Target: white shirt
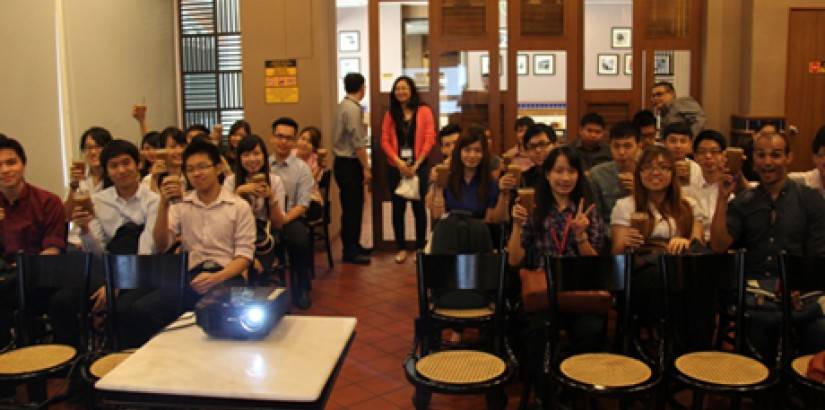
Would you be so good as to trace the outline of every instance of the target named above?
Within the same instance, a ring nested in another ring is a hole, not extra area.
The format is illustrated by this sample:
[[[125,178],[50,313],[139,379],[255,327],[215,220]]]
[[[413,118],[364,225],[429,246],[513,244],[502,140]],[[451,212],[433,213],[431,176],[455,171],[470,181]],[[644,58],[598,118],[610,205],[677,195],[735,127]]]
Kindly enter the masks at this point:
[[[225,267],[233,260],[240,256],[252,261],[254,256],[256,229],[254,218],[249,204],[237,196],[221,190],[215,201],[206,206],[198,197],[197,192],[193,190],[184,194],[181,202],[173,204],[169,207],[168,228],[171,242],[180,235],[183,248],[189,252],[189,270],[205,261],[213,261]]]
[[[274,173],[270,173],[270,177],[271,189],[282,211],[285,212],[285,191],[283,183],[280,177]],[[265,200],[262,198],[255,198],[251,204],[253,213],[258,220],[268,220],[270,216],[266,213]],[[235,175],[229,175],[225,180],[222,187],[223,191],[227,192],[234,195],[236,187],[235,182]]]
[[[651,205],[649,207],[655,219],[655,223],[648,239],[669,240],[674,237],[679,237],[690,238],[692,232],[682,233],[678,231],[678,227],[672,216],[666,219],[662,218],[661,214]],[[630,222],[631,214],[636,211],[635,201],[631,195],[618,200],[611,214],[611,225],[630,227]],[[686,197],[684,198],[689,204],[695,216],[697,214],[696,207],[696,203],[692,198]]]
[[[89,226],[89,233],[79,235],[85,251],[100,254],[104,252],[106,246],[121,226],[128,222],[132,222],[138,225],[144,225],[144,229],[140,236],[137,254],[151,254],[156,252],[152,236],[152,232],[155,222],[159,200],[159,196],[140,183],[136,192],[130,199],[125,200],[118,195],[115,186],[104,189],[93,196],[94,208],[94,217]]]
[[[690,168],[689,175],[689,186],[694,187],[699,187],[705,182],[702,171],[701,166],[699,165],[693,160],[689,158],[686,158]]]
[[[713,183],[707,183],[702,175],[698,184],[691,184],[683,188],[683,195],[694,200],[696,204],[694,207],[694,217],[702,222],[703,226],[703,238],[706,242],[710,237],[710,226],[714,214],[719,193],[719,182]]]
[[[788,175],[789,178],[807,186],[816,190],[820,192],[825,197],[825,187],[823,187],[823,183],[822,178],[818,169],[813,169],[813,170],[802,172],[790,172]]]
[[[103,186],[103,178],[96,184],[94,184],[94,177],[89,173],[86,178],[80,181],[79,180],[78,190],[88,192],[94,203],[94,195],[102,190]],[[80,235],[80,228],[71,222],[67,238],[67,242],[74,245],[79,246],[82,242]],[[68,199],[68,190],[67,192],[66,199]]]

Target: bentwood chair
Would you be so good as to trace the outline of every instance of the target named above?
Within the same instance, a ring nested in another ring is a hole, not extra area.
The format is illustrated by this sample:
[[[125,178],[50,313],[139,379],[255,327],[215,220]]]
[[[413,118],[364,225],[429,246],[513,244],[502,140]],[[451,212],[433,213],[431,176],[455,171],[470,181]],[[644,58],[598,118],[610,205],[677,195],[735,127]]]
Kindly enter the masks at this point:
[[[331,203],[329,198],[330,194],[331,174],[331,170],[324,170],[321,179],[317,184],[323,200],[323,206],[322,215],[317,219],[307,221],[310,231],[311,238],[311,243],[321,240],[324,244],[327,255],[327,260],[329,269],[333,269],[333,262],[329,232],[330,214]],[[313,279],[315,276],[314,257],[311,266]]]
[[[41,407],[65,398],[65,396],[55,396],[48,398],[46,381],[48,377],[64,376],[68,379],[71,375],[71,370],[81,354],[76,347],[62,344],[46,343],[39,343],[32,333],[33,324],[42,319],[38,306],[42,306],[54,292],[67,292],[73,297],[77,297],[79,333],[79,346],[86,346],[86,334],[87,292],[92,263],[90,254],[80,252],[57,255],[30,255],[21,253],[17,254],[19,305],[16,320],[16,348],[0,355],[0,382],[16,385],[25,383],[27,385],[29,406]]]
[[[819,304],[825,290],[825,276],[822,271],[825,261],[825,257],[805,257],[788,255],[783,252],[779,255],[782,290],[782,306],[783,310],[782,333],[782,345],[781,363],[784,374],[789,381],[800,388],[806,394],[804,408],[812,409],[817,408],[822,408],[825,403],[825,384],[813,380],[807,377],[808,365],[814,355],[809,352],[800,353],[797,342],[798,338],[794,331],[793,320],[795,311],[804,309],[806,304]]]
[[[503,318],[503,282],[506,259],[506,253],[485,254],[437,255],[418,253],[418,284],[419,316],[415,321],[415,334],[412,349],[403,363],[407,379],[415,388],[413,402],[417,409],[427,409],[433,393],[463,395],[486,394],[488,408],[505,409],[507,399],[503,389],[514,373],[514,361],[506,345]],[[442,349],[440,334],[444,321],[461,320],[444,314],[436,306],[432,296],[455,290],[473,291],[492,296],[492,311],[482,319],[464,318],[470,320],[480,320],[489,321],[484,341],[474,349]],[[449,269],[427,269],[434,266],[449,267]]]
[[[753,397],[755,405],[770,408],[773,390],[780,381],[780,372],[775,368],[766,365],[750,356],[747,344],[747,332],[743,326],[746,308],[745,295],[744,252],[735,253],[704,255],[660,255],[665,312],[665,340],[672,340],[674,332],[673,316],[674,310],[673,296],[679,292],[727,292],[736,294],[736,319],[733,351],[703,350],[677,354],[671,344],[666,347],[667,374],[672,377],[677,387],[687,387],[693,392],[692,409],[703,409],[706,394],[731,397],[732,407],[738,407],[743,397]]]
[[[576,408],[587,408],[594,399],[618,398],[623,406],[631,399],[640,398],[655,406],[659,405],[660,399],[657,388],[662,380],[663,372],[660,360],[648,358],[634,338],[635,332],[631,331],[630,308],[632,254],[611,256],[587,256],[565,257],[548,256],[546,262],[547,270],[548,296],[550,300],[550,316],[549,337],[550,343],[549,368],[551,385],[572,392]],[[584,353],[563,357],[560,350],[561,323],[558,302],[559,292],[604,290],[626,294],[617,310],[617,351]],[[554,395],[549,398],[551,404],[557,404],[558,398]]]

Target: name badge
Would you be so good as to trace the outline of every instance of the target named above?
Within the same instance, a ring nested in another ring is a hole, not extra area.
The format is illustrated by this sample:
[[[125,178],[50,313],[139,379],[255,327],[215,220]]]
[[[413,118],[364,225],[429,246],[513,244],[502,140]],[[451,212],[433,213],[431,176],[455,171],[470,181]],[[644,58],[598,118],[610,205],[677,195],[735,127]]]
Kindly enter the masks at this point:
[[[402,159],[409,159],[413,157],[413,150],[410,148],[402,148],[400,152],[402,154],[400,155]]]

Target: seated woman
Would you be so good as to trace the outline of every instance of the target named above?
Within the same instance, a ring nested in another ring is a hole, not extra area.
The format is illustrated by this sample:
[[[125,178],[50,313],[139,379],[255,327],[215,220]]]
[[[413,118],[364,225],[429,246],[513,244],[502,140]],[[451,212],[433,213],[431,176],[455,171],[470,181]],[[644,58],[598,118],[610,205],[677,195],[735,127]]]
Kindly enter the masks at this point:
[[[154,163],[157,159],[156,150],[161,147],[161,143],[160,139],[161,135],[158,131],[151,131],[143,136],[140,147],[141,151],[141,160],[139,164],[139,169],[140,177],[143,178],[150,173]]]
[[[236,165],[238,156],[236,152],[239,142],[246,136],[252,134],[250,124],[243,120],[236,120],[229,129],[228,140],[228,144],[223,151],[223,156],[229,168],[234,170]]]
[[[489,159],[490,155],[485,134],[483,128],[473,126],[464,131],[458,141],[450,162],[450,174],[446,187],[437,187],[436,191],[430,198],[429,207],[435,219],[439,218],[448,212],[457,210],[470,212],[475,218],[482,219],[488,223],[497,223],[506,219],[509,205],[509,190],[513,188],[515,180],[512,175],[506,175],[500,179],[498,183],[492,178]]]
[[[512,211],[513,229],[507,247],[509,253],[508,260],[511,266],[520,266],[532,270],[544,269],[544,255],[565,256],[598,255],[604,246],[605,228],[599,212],[595,211],[595,206],[587,197],[588,193],[583,162],[571,147],[560,147],[550,152],[540,167],[541,180],[535,182],[535,209],[526,209],[521,198],[517,199]],[[607,315],[583,314],[565,314],[563,318],[569,341],[570,353],[575,354],[604,349]],[[542,366],[547,338],[545,324],[549,319],[548,311],[538,312],[526,312],[524,316],[524,339],[526,343],[526,354],[533,380],[542,380]],[[544,384],[540,382],[536,396],[541,397],[545,394]]]
[[[80,148],[82,155],[82,160],[73,161],[69,171],[70,181],[68,192],[64,204],[67,219],[71,220],[72,213],[75,207],[75,197],[88,198],[103,189],[103,168],[100,161],[100,155],[102,150],[112,139],[110,132],[102,127],[92,127],[83,132],[81,137]],[[71,224],[67,240],[69,250],[82,250],[82,244],[79,235],[79,229],[75,224]]]
[[[285,190],[281,179],[275,174],[270,172],[267,149],[265,144],[259,136],[253,134],[243,137],[237,147],[238,162],[236,163],[234,175],[227,176],[223,184],[223,190],[237,195],[250,202],[256,221],[259,230],[264,228],[267,221],[271,222],[271,229],[281,229],[284,221],[284,212],[282,207],[285,202]],[[276,260],[274,245],[269,251],[260,253],[256,250],[256,257],[252,264],[258,272],[262,272],[265,276],[271,272]],[[280,278],[280,285],[284,284],[284,278]]]
[[[186,183],[182,170],[182,154],[187,145],[186,137],[183,131],[178,128],[169,126],[161,132],[160,139],[160,144],[165,150],[165,155],[158,155],[149,173],[143,178],[142,183],[154,192],[158,192],[159,179],[166,176],[173,176],[178,178],[185,190]]]
[[[318,155],[322,137],[320,130],[316,127],[312,126],[308,126],[301,130],[296,139],[295,147],[292,151],[292,154],[301,159],[310,167],[315,183],[311,196],[311,200],[309,208],[306,214],[307,221],[315,221],[321,218],[323,214],[324,201],[319,189],[319,184],[326,168],[326,160],[325,151],[323,156]]]
[[[695,201],[682,195],[681,185],[674,177],[674,157],[666,147],[654,145],[646,148],[639,159],[634,172],[635,182],[633,194],[618,200],[611,214],[611,225],[613,244],[612,254],[620,254],[631,248],[641,255],[633,274],[632,310],[643,320],[654,322],[658,319],[653,312],[662,312],[661,285],[656,258],[643,255],[666,253],[677,254],[686,252],[692,240],[701,241],[703,236],[703,222],[695,217]],[[683,308],[674,311],[692,312],[693,318],[679,321],[677,334],[684,335],[681,348],[693,349],[709,345],[713,335],[713,318],[715,310],[715,298],[701,297],[685,298]],[[647,217],[647,222],[641,231],[630,224],[632,215],[636,218]],[[710,321],[695,320],[707,314]]]

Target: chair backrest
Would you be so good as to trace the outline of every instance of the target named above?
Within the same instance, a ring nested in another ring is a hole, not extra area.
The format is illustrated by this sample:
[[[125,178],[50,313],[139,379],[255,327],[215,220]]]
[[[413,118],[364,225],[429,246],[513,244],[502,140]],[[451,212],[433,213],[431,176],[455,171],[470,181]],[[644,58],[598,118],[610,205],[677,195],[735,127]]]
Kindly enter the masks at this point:
[[[802,295],[814,291],[825,291],[825,274],[822,273],[825,266],[825,257],[819,256],[804,256],[788,255],[784,251],[779,253],[779,261],[781,282],[783,319],[782,324],[783,344],[782,348],[781,361],[783,368],[787,368],[788,363],[795,358],[795,347],[793,331],[793,320],[786,320],[793,317],[793,304],[792,292],[797,291]]]
[[[431,307],[433,303],[433,296],[453,291],[472,291],[491,294],[495,312],[493,321],[495,330],[503,334],[503,330],[501,326],[501,314],[503,307],[503,289],[504,273],[506,265],[506,253],[489,253],[448,255],[444,254],[426,254],[419,252],[417,257],[418,281],[419,319],[427,327],[431,313]]]
[[[38,290],[53,290],[71,288],[79,290],[77,294],[81,299],[79,303],[80,309],[79,313],[81,318],[80,346],[85,346],[87,304],[89,281],[92,265],[92,258],[90,253],[77,252],[55,255],[25,254],[21,252],[17,254],[19,316],[20,320],[17,327],[20,345],[25,346],[32,342],[28,331],[29,327],[27,323],[33,318],[33,308],[37,296],[34,292]]]
[[[184,297],[186,286],[186,279],[188,260],[187,252],[176,254],[128,255],[122,255],[104,254],[104,266],[107,285],[106,289],[107,297],[107,330],[109,330],[114,349],[118,349],[120,345],[118,335],[118,313],[116,307],[117,294],[114,289],[124,290],[143,289],[169,289],[174,291],[177,296],[176,307],[176,312],[180,314],[184,309]]]
[[[629,294],[630,289],[631,255],[622,254],[607,256],[554,256],[546,255],[547,290],[550,303],[550,324],[551,338],[557,338],[559,333],[559,323],[558,292],[604,290]],[[619,317],[620,323],[620,329],[628,329],[629,324],[628,315],[624,314]],[[624,307],[621,312],[629,312],[629,297],[625,297],[624,302]],[[626,341],[621,341],[622,348],[625,352],[628,346]]]
[[[318,184],[319,190],[323,200],[323,204],[324,208],[323,213],[323,223],[329,223],[330,219],[330,211],[331,205],[329,197],[330,196],[331,172],[329,169],[325,169]]]
[[[660,266],[664,304],[664,324],[668,335],[673,333],[673,324],[671,298],[675,292],[693,292],[697,291],[708,294],[712,298],[717,298],[717,292],[728,292],[736,295],[736,329],[743,329],[744,315],[744,288],[745,284],[744,265],[744,253],[740,251],[735,253],[710,254],[698,255],[677,255],[661,254],[660,259]],[[737,331],[734,340],[734,350],[741,353],[745,338],[744,332]]]

